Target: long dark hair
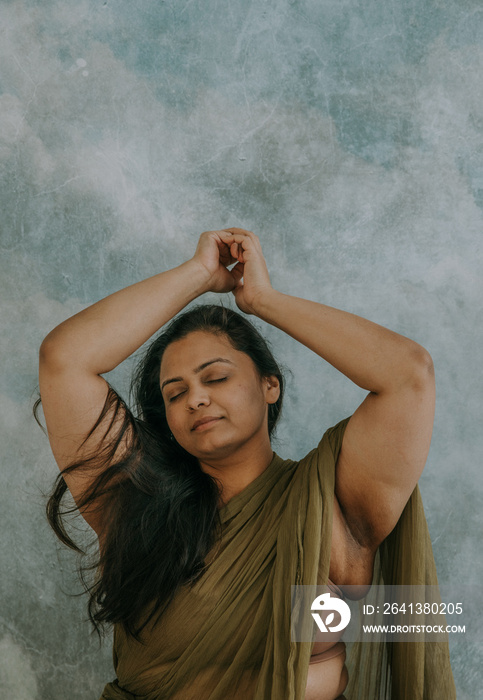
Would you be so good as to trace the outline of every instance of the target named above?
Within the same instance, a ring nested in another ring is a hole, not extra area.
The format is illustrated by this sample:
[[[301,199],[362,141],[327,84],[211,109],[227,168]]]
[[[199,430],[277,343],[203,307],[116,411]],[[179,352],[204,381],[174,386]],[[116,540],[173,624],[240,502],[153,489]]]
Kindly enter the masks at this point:
[[[76,510],[102,510],[102,546],[94,563],[80,567],[83,583],[89,593],[88,614],[98,633],[105,623],[122,623],[128,632],[138,638],[141,631],[152,620],[158,620],[169,605],[180,586],[194,583],[204,572],[206,555],[212,550],[220,533],[218,509],[219,488],[217,482],[200,468],[199,461],[176,442],[168,427],[159,379],[161,360],[167,346],[194,331],[207,331],[226,336],[236,350],[242,351],[252,359],[260,377],[276,376],[280,383],[280,397],[268,410],[268,430],[271,437],[280,415],[284,388],[283,375],[265,340],[247,319],[231,309],[216,305],[198,305],[177,316],[148,347],[134,373],[131,388],[135,408],[133,413],[110,386],[103,409],[96,423],[86,437],[85,442],[98,430],[104,430],[100,449],[63,470],[59,475],[47,504],[47,516],[50,524],[62,542],[78,552],[83,552],[67,532],[63,516]],[[63,474],[79,469],[96,471],[96,477],[75,508],[66,508],[62,503],[67,490]],[[86,575],[96,571],[94,582]]]

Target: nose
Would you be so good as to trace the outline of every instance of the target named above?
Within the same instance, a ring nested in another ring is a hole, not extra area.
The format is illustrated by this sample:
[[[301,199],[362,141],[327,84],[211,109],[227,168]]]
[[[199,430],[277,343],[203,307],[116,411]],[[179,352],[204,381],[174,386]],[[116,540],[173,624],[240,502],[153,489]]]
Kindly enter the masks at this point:
[[[187,410],[195,410],[203,406],[208,406],[210,402],[209,394],[206,386],[200,385],[194,387],[189,391],[187,393],[186,404]]]

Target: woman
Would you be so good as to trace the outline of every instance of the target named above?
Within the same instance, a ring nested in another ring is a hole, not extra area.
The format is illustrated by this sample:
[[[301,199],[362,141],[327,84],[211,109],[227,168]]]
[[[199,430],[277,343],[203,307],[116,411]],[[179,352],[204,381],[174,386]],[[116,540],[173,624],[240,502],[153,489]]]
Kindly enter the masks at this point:
[[[342,697],[348,683],[344,644],[314,645],[289,643],[290,584],[331,583],[339,596],[339,586],[387,583],[436,583],[434,564],[416,485],[428,455],[434,414],[434,377],[430,355],[417,343],[352,314],[280,293],[272,287],[259,240],[252,232],[236,228],[202,233],[194,256],[183,264],[109,296],[59,325],[43,341],[40,354],[40,392],[52,450],[62,473],[48,507],[51,523],[65,543],[73,545],[62,524],[60,501],[67,486],[83,516],[99,537],[100,559],[97,578],[91,589],[90,612],[94,624],[115,624],[114,657],[118,679],[106,687],[102,698],[249,699],[335,700]],[[233,293],[238,308],[281,329],[319,355],[369,393],[353,415],[325,434],[318,447],[297,463],[274,455],[269,440],[281,408],[283,377],[263,341],[237,314],[202,307],[177,320],[151,346],[137,374],[139,416],[134,417],[101,376],[115,368],[194,299],[206,292]],[[375,644],[370,651],[360,649],[349,688],[350,698],[406,698],[453,697],[446,647],[383,651]],[[401,556],[402,544],[411,531],[413,557]]]

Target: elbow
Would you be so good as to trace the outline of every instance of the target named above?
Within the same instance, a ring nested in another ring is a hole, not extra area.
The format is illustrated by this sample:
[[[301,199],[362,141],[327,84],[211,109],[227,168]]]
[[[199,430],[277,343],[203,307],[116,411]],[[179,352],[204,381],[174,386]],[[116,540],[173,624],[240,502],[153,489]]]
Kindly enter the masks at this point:
[[[412,353],[409,375],[410,379],[410,383],[415,390],[423,390],[425,391],[434,387],[434,366],[432,358],[429,352],[419,344],[415,344]]]
[[[55,344],[51,341],[50,334],[45,337],[40,346],[39,351],[39,364],[43,365],[50,362],[53,355],[55,351]]]
[[[44,339],[41,344],[39,351],[39,362],[40,366],[45,366],[58,367],[64,365],[66,362],[66,350],[55,336],[56,334],[54,328]]]

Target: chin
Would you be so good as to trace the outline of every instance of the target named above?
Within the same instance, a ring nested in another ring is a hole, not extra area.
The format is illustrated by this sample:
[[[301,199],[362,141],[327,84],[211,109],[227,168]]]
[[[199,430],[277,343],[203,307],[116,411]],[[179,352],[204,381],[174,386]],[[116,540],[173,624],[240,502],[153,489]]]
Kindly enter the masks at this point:
[[[243,442],[235,442],[219,439],[217,440],[212,438],[204,444],[191,445],[184,448],[192,455],[200,459],[208,459],[211,457],[218,459],[230,456],[240,448]]]

